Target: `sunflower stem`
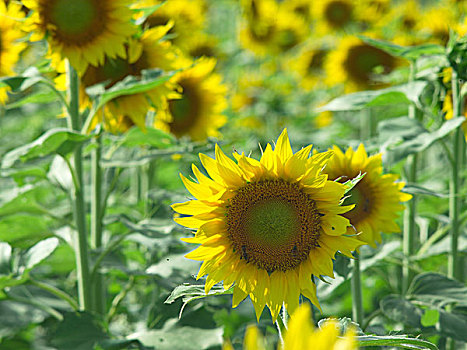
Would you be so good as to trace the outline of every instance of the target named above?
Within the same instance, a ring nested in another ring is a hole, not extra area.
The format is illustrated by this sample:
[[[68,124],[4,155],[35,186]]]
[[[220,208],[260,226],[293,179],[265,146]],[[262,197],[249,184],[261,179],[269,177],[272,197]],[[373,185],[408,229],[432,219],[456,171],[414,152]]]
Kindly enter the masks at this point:
[[[351,280],[352,302],[352,317],[354,321],[361,325],[363,324],[363,320],[364,316],[362,294],[361,280],[360,261],[360,256],[356,252],[356,258],[352,260],[352,276]]]
[[[415,220],[416,216],[416,196],[414,195],[411,201],[408,202],[404,215],[403,247],[404,259],[405,260],[402,269],[402,293],[406,292],[414,275],[413,271],[410,267],[410,258],[415,252],[415,246],[416,224]],[[412,154],[407,157],[406,165],[407,183],[416,183],[417,177],[417,162],[418,158],[417,154]],[[413,119],[417,118],[417,108],[413,104],[408,107],[408,114],[409,118]],[[415,62],[411,60],[410,69],[410,74],[409,81],[411,82],[415,80]]]
[[[453,158],[454,160],[452,168],[450,184],[449,209],[449,213],[451,224],[451,233],[450,251],[448,263],[448,276],[454,279],[459,279],[459,262],[458,245],[460,224],[459,223],[459,216],[461,208],[460,191],[460,172],[462,169],[463,158],[462,154],[464,139],[462,132],[462,128],[458,127],[454,132],[453,141]],[[461,116],[461,108],[460,85],[457,73],[453,68],[452,78],[453,117]]]
[[[100,250],[102,247],[102,220],[103,216],[102,209],[102,171],[100,163],[102,151],[102,140],[101,134],[100,130],[94,141],[95,145],[91,155],[91,187],[92,185],[91,194],[91,248],[95,250]],[[105,314],[105,294],[102,274],[97,273],[92,280],[93,290],[94,308],[97,313],[101,315]]]
[[[76,222],[77,234],[75,237],[75,243],[74,247],[76,259],[78,286],[79,305],[81,310],[89,310],[92,303],[89,274],[89,259],[87,235],[86,222],[86,215],[84,197],[84,192],[83,173],[82,169],[83,165],[82,146],[77,146],[74,151],[73,155],[74,165],[74,172],[76,179],[72,193],[72,197],[74,216]],[[77,73],[67,60],[67,86],[69,101],[69,114],[68,112],[69,123],[74,131],[80,132],[81,124],[79,109],[79,79]]]

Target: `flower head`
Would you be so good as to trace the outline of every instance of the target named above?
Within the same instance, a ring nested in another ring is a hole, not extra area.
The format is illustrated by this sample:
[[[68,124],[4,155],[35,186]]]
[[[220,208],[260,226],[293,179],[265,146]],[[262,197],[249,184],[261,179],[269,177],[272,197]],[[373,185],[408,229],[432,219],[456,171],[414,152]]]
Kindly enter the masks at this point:
[[[114,58],[126,56],[124,45],[136,31],[136,27],[131,23],[132,13],[129,7],[131,0],[22,0],[23,4],[33,11],[33,15],[29,17],[25,28],[32,33],[31,40],[39,40],[46,38],[49,44],[49,51],[52,55],[53,61],[57,63],[65,58],[69,59],[71,64],[79,73],[83,72],[89,64],[96,66],[104,64],[105,57]]]
[[[381,232],[400,232],[400,228],[395,222],[399,212],[405,208],[401,203],[410,200],[412,196],[401,191],[405,183],[397,182],[398,176],[393,174],[383,174],[381,153],[369,157],[361,143],[356,151],[349,147],[344,154],[337,146],[333,147],[334,154],[324,170],[330,179],[338,179],[343,182],[356,177],[361,173],[365,175],[349,193],[350,197],[345,200],[344,204],[355,204],[354,208],[342,215],[348,218],[355,229],[349,228],[349,232],[359,232],[358,238],[371,246],[376,248],[376,242],[381,243]]]
[[[233,285],[233,308],[249,295],[253,303],[258,320],[266,304],[275,320],[283,304],[291,314],[297,308],[300,294],[304,295],[319,307],[312,275],[319,277],[323,275],[334,277],[332,260],[337,250],[352,258],[352,253],[361,243],[357,238],[344,236],[350,224],[347,219],[340,215],[350,210],[353,206],[339,206],[345,190],[344,185],[330,180],[321,171],[333,152],[324,152],[309,157],[311,145],[294,154],[286,130],[278,138],[275,148],[267,144],[260,161],[234,152],[235,161],[228,157],[216,146],[215,159],[200,153],[200,159],[210,178],[204,175],[193,164],[193,171],[198,183],[181,176],[186,187],[196,199],[172,205],[174,211],[188,216],[174,219],[180,224],[196,230],[195,237],[183,239],[184,241],[201,245],[185,257],[203,262],[197,278],[208,275],[205,286],[207,292],[217,283],[223,280],[226,289]]]

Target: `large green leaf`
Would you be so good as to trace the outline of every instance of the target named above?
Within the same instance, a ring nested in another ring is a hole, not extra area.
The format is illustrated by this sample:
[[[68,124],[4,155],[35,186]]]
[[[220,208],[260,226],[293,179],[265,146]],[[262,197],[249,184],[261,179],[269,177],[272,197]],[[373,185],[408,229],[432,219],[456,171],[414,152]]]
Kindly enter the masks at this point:
[[[49,155],[55,153],[64,156],[73,151],[75,147],[90,139],[90,136],[71,131],[67,129],[60,128],[56,128],[48,131],[32,142],[12,150],[5,155],[2,162],[2,168],[8,168],[13,166],[16,162],[20,160],[24,162],[28,160]]]
[[[451,279],[444,275],[432,272],[428,272],[416,276],[413,280],[408,291],[408,294],[417,300],[426,302],[435,305],[443,305],[447,303],[455,303],[459,306],[467,306],[467,287],[462,283],[455,280]]]
[[[381,40],[366,37],[362,35],[357,35],[361,40],[392,55],[392,56],[404,58],[410,60],[414,60],[424,56],[442,55],[446,53],[445,47],[435,44],[421,44],[423,45],[405,47]]]
[[[97,102],[93,107],[94,112],[103,107],[106,103],[120,96],[130,95],[139,93],[143,93],[167,82],[173,75],[173,73],[165,74],[159,69],[149,69],[147,70],[142,70],[141,76],[134,76],[130,75],[125,78],[108,89],[105,89],[102,84],[92,86],[86,89],[86,93],[94,100]]]
[[[138,127],[134,127],[124,134],[121,144],[128,147],[143,146],[148,146],[156,148],[167,148],[174,144],[176,140],[174,136],[163,131],[158,129],[148,127],[144,132]]]
[[[364,336],[360,336],[356,337],[359,347],[376,346],[390,346],[391,348],[395,347],[405,349],[409,349],[416,350],[414,349],[422,350],[426,349],[431,350],[438,350],[437,346],[428,341],[422,339],[416,338],[411,338],[406,335],[390,336],[383,336],[368,335]]]
[[[353,93],[338,97],[318,109],[319,112],[326,111],[344,111],[359,110],[370,107],[383,106],[387,106],[397,104],[419,104],[419,98],[423,91],[427,87],[427,82],[423,81],[415,81],[409,83],[374,91],[364,91]]]
[[[43,216],[36,216],[16,214],[5,217],[0,220],[0,240],[8,243],[13,247],[28,248],[40,241],[53,235],[49,228],[51,220]]]
[[[93,349],[100,342],[108,338],[108,337],[97,324],[93,317],[86,313],[81,313],[69,312],[64,314],[64,318],[55,331],[51,340],[51,344],[58,350],[67,350],[71,349],[76,350],[88,350]]]
[[[169,320],[162,329],[142,331],[128,336],[129,339],[138,339],[144,346],[152,346],[159,350],[201,350],[220,347],[223,341],[222,336],[223,332],[222,328],[208,329],[204,329],[185,326],[186,327],[175,327],[171,321]]]
[[[398,135],[394,132],[393,137],[385,140],[387,141],[385,153],[386,160],[390,162],[395,163],[406,158],[409,155],[421,152],[429,147],[438,140],[442,139],[465,122],[465,117],[457,117],[444,122],[440,128],[431,132],[426,130],[423,132],[414,132],[420,128],[416,127],[412,127],[411,130],[403,131]],[[399,126],[406,124],[409,126],[408,117],[402,117],[380,123],[379,129],[382,135],[388,135],[389,131],[386,129],[398,130],[398,127],[395,127],[393,123]],[[413,121],[412,126],[417,125]]]
[[[0,78],[0,85],[4,86],[8,86],[14,92],[21,92],[40,82],[51,83],[47,79],[40,75],[40,72],[35,67],[31,67],[25,71],[21,76],[14,76],[10,77],[10,76]]]
[[[29,104],[33,103],[38,104],[44,104],[58,101],[57,100],[57,94],[53,91],[38,91],[34,93],[29,94],[22,98],[6,105],[5,109],[12,109],[20,107]]]

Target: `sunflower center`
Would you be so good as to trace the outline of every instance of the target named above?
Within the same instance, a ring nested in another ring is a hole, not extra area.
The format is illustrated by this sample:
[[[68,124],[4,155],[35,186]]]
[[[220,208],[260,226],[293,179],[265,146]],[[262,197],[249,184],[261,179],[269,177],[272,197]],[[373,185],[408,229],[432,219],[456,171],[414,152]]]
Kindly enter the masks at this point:
[[[196,123],[199,117],[200,111],[200,107],[199,103],[200,99],[198,92],[191,82],[187,80],[183,80],[178,83],[183,89],[182,97],[179,99],[169,101],[169,109],[173,117],[173,121],[169,125],[171,132],[177,136],[181,136],[189,132],[189,131]]]
[[[237,190],[235,196],[230,200],[226,211],[228,236],[232,244],[233,250],[239,254],[245,260],[270,273],[276,270],[286,271],[295,268],[308,258],[310,250],[318,246],[319,233],[321,228],[320,215],[312,198],[301,190],[297,184],[292,184],[280,179],[276,180],[265,180],[249,183]]]
[[[343,216],[349,219],[351,223],[355,225],[359,222],[366,218],[371,212],[371,205],[369,189],[365,185],[361,180],[347,195],[349,196],[344,201],[343,205],[350,205],[355,204],[355,206],[352,210],[348,212],[343,214]]]
[[[313,74],[315,73],[323,67],[324,60],[328,51],[321,49],[311,55],[307,67],[307,73],[309,74]]]
[[[382,67],[382,73],[387,73],[391,72],[395,65],[393,57],[381,50],[365,44],[360,44],[349,49],[348,56],[344,63],[346,70],[351,77],[355,80],[362,83],[368,83],[371,79],[371,77],[376,67]]]
[[[58,0],[52,5],[50,16],[53,24],[57,26],[58,31],[66,35],[72,36],[81,34],[88,31],[91,27],[97,16],[97,12],[95,1],[91,0],[82,0],[78,1],[72,0]]]
[[[325,16],[329,23],[333,26],[337,27],[341,27],[347,24],[351,19],[352,13],[352,9],[350,5],[345,2],[341,1],[334,1],[329,3],[325,10]]]

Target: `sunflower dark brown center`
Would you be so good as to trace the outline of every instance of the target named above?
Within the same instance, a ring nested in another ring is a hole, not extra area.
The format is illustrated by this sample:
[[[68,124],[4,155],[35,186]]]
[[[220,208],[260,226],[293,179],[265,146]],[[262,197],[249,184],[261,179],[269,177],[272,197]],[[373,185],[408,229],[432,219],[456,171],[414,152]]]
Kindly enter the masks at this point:
[[[56,39],[69,45],[72,44],[80,45],[88,43],[93,40],[103,32],[106,25],[108,12],[107,7],[108,0],[42,0],[40,13],[44,20],[46,26],[49,24],[53,25],[52,33]]]
[[[319,246],[319,239],[321,224],[320,216],[314,200],[300,189],[298,185],[281,180],[263,180],[256,182],[249,183],[237,190],[235,196],[230,200],[226,210],[228,236],[236,253],[243,259],[270,273],[276,270],[286,271],[295,268],[308,258],[310,250]]]
[[[365,219],[371,214],[373,201],[372,196],[371,190],[368,185],[364,182],[363,178],[351,191],[347,193],[347,197],[342,205],[350,205],[355,204],[354,208],[348,212],[343,214],[344,217],[348,218],[353,225],[356,225],[360,222]]]
[[[307,67],[307,74],[308,74],[312,75],[317,73],[318,71],[322,69],[324,61],[328,51],[323,49],[320,49],[315,52],[309,57],[309,61]]]
[[[350,48],[344,64],[346,71],[352,79],[360,83],[368,84],[371,80],[372,75],[374,74],[374,70],[378,67],[383,68],[382,73],[388,74],[395,68],[395,62],[394,58],[385,52],[379,49],[366,44],[360,44]]]
[[[352,18],[352,7],[347,3],[343,1],[332,1],[326,6],[324,13],[326,20],[334,27],[339,28],[345,26]]]
[[[201,105],[202,97],[197,88],[196,83],[189,79],[185,79],[178,82],[178,84],[183,88],[182,97],[179,99],[169,101],[169,109],[173,117],[173,121],[168,124],[172,133],[179,137],[188,133],[193,126],[196,125],[201,113]]]

